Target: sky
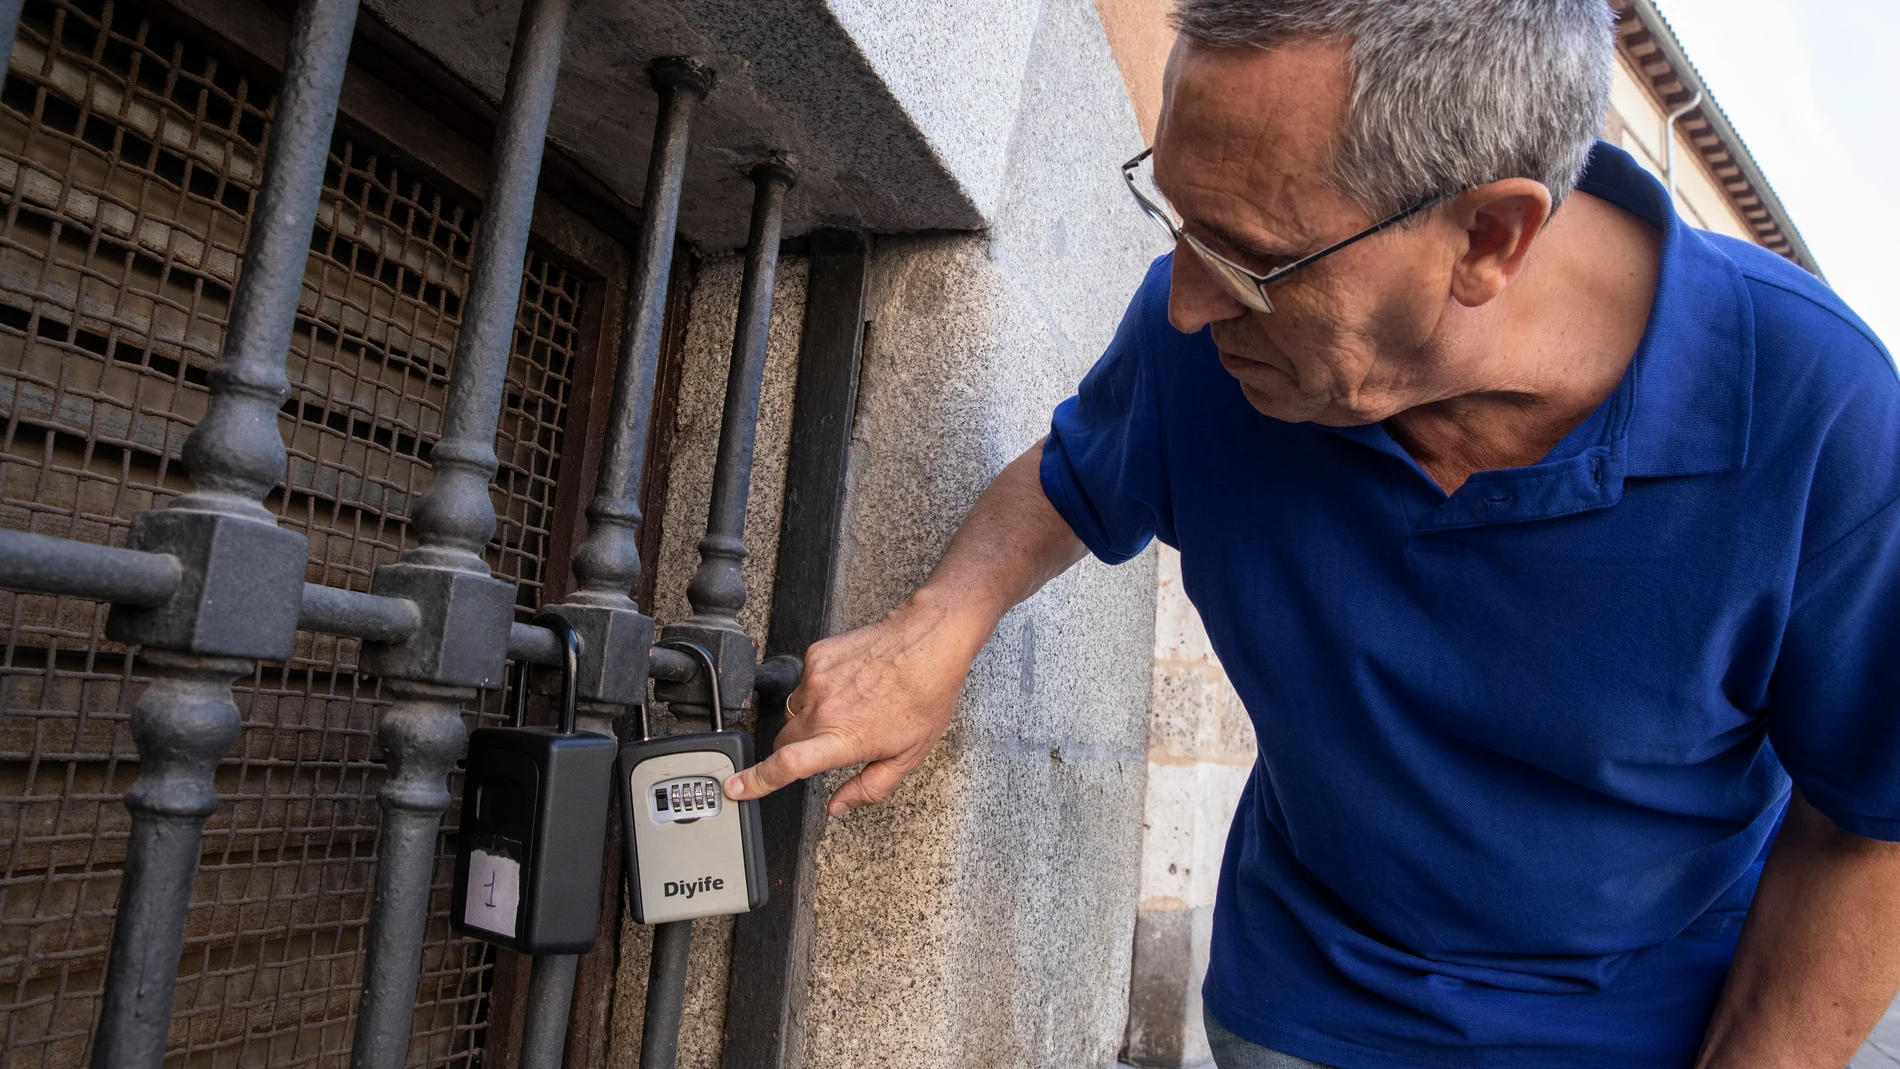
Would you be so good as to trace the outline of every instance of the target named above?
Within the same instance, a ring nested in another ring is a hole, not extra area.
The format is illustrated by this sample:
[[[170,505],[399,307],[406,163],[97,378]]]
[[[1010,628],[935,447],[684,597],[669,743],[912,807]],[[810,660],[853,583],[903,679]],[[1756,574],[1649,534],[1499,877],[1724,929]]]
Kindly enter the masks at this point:
[[[1656,0],[1706,84],[1752,152],[1833,287],[1893,349],[1900,348],[1900,60],[1900,0]]]

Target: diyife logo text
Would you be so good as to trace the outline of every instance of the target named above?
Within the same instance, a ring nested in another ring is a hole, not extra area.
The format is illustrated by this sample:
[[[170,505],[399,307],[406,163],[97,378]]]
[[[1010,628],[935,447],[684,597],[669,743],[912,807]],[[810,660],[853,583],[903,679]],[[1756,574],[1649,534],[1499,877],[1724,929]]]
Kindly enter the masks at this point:
[[[723,890],[724,879],[712,877],[704,877],[697,880],[680,882],[676,881],[665,881],[663,891],[665,897],[683,896],[690,899],[698,892]]]

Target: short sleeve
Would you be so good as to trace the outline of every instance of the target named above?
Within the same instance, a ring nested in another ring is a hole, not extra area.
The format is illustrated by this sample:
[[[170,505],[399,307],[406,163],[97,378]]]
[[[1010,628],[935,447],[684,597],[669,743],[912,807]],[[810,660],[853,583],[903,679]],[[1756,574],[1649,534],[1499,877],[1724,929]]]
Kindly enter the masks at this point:
[[[1867,838],[1900,841],[1900,392],[1884,353],[1867,361],[1870,367],[1833,420],[1812,490],[1803,558],[1797,574],[1770,696],[1769,735],[1778,757],[1808,801],[1844,830]]]
[[[1844,830],[1864,837],[1900,842],[1900,501],[1895,501],[1802,568],[1776,672],[1769,735],[1780,760],[1808,800]]]
[[[1147,337],[1158,315],[1161,328],[1173,330],[1165,321],[1171,257],[1158,259],[1130,305],[1109,348],[1082,381],[1076,394],[1057,407],[1040,464],[1040,481],[1049,500],[1092,554],[1110,564],[1122,563],[1138,555],[1155,535],[1173,544],[1162,447],[1161,404]]]

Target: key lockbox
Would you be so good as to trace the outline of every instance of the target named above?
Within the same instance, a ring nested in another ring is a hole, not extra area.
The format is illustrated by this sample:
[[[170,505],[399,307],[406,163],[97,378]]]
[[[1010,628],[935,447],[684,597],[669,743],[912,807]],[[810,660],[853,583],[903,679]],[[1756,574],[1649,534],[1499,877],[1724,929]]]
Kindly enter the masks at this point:
[[[477,729],[470,735],[450,922],[458,932],[528,954],[573,954],[591,951],[595,942],[607,819],[612,793],[616,743],[608,736],[574,730],[575,706],[574,682],[578,637],[559,615],[543,614],[533,623],[556,630],[565,648],[560,730],[522,726],[528,678],[525,662],[518,674],[515,726]]]
[[[702,661],[708,683],[714,731],[625,742],[621,747],[617,770],[625,842],[626,874],[629,897],[635,922],[652,924],[751,911],[764,903],[767,896],[761,825],[757,801],[735,802],[723,795],[723,781],[752,763],[751,737],[742,731],[724,729],[714,658],[702,645],[674,639],[661,645],[689,652]]]

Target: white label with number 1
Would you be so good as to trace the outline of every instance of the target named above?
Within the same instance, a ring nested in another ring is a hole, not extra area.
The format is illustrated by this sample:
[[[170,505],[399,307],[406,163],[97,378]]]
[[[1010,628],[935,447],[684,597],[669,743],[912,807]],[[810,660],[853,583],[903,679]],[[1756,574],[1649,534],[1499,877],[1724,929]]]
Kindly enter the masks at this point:
[[[490,854],[478,848],[471,851],[464,917],[465,924],[512,938],[516,934],[519,893],[520,863],[514,859]]]

